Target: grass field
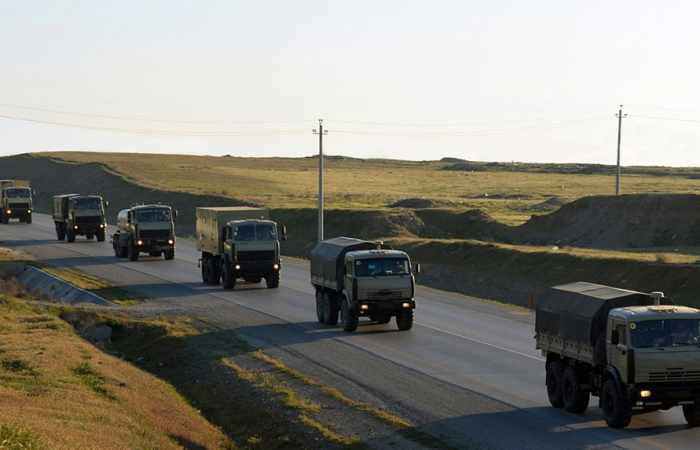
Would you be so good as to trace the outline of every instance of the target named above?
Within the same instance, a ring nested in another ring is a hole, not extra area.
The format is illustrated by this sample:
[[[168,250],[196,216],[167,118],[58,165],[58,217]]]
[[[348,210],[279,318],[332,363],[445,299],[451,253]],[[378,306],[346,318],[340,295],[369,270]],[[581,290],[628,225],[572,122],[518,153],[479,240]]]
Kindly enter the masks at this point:
[[[565,203],[584,196],[611,194],[614,189],[614,176],[606,174],[579,174],[561,173],[557,167],[526,166],[520,171],[507,170],[497,165],[491,170],[443,170],[452,166],[451,162],[431,161],[421,162],[353,159],[332,157],[326,161],[326,205],[330,208],[382,208],[398,200],[409,198],[425,198],[433,200],[437,207],[480,208],[500,221],[512,225],[522,223],[532,215],[552,211],[557,205],[538,205],[554,196]],[[93,162],[105,164],[112,171],[130,180],[149,187],[192,193],[211,194],[252,201],[270,207],[315,207],[317,187],[317,160],[312,158],[250,158],[114,153],[60,152],[38,154],[73,162]],[[700,180],[685,170],[668,171],[669,175],[660,176],[657,170],[635,168],[634,173],[623,177],[623,193],[700,193]]]

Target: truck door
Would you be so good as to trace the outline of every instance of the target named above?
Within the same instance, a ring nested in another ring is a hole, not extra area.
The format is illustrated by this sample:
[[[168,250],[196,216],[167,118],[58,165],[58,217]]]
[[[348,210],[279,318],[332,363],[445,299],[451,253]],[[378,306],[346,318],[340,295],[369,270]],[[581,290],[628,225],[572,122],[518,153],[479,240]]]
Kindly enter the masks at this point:
[[[628,369],[627,365],[628,357],[628,346],[627,325],[623,320],[617,319],[610,319],[609,324],[609,328],[610,338],[608,347],[609,363],[617,369],[623,382],[628,382]]]

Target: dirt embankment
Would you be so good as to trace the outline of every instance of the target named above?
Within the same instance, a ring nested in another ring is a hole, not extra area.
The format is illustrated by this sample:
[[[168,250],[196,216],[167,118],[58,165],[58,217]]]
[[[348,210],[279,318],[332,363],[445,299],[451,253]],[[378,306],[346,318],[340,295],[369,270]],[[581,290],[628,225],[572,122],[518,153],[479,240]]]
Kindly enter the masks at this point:
[[[199,195],[177,192],[170,192],[146,188],[130,182],[99,164],[76,164],[53,160],[48,158],[28,155],[20,155],[0,159],[0,179],[13,178],[28,179],[36,191],[35,202],[35,209],[42,212],[50,213],[52,197],[58,194],[72,193],[95,194],[103,195],[110,205],[106,208],[108,221],[114,223],[118,211],[137,203],[155,203],[160,202],[169,204],[178,210],[179,214],[176,226],[178,233],[191,234],[194,222],[195,206],[235,206],[251,204],[240,200],[215,196]]]

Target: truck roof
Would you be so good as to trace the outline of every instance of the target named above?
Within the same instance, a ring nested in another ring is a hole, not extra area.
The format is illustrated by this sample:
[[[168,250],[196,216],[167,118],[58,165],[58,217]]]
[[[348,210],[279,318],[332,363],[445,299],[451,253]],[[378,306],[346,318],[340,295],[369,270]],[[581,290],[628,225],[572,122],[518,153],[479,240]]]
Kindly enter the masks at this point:
[[[143,205],[135,205],[130,208],[126,208],[129,209],[135,209],[154,208],[171,208],[171,206],[170,205],[162,204],[145,204]]]
[[[678,305],[650,305],[646,306],[631,306],[614,309],[609,314],[632,320],[648,320],[668,318],[672,314],[674,318],[700,318],[700,310],[690,307]]]
[[[69,197],[79,196],[81,194],[73,193],[71,194],[65,194],[55,195],[53,198],[57,199]]]
[[[398,250],[373,249],[369,250],[357,250],[348,252],[345,256],[355,259],[387,258],[394,257],[402,257],[407,258],[408,256],[405,252]]]
[[[232,207],[197,207],[196,209],[217,211],[219,212],[238,211],[251,211],[264,210],[265,208],[256,207],[238,206],[234,206]]]
[[[235,219],[237,220],[232,220],[226,223],[228,224],[249,223],[263,223],[276,224],[276,222],[271,220],[265,219]]]

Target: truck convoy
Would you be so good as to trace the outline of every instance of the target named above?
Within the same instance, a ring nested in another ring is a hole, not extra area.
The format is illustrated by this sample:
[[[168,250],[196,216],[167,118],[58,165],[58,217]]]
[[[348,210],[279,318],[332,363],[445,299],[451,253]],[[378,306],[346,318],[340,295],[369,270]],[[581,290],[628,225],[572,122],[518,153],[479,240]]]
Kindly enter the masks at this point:
[[[32,224],[32,212],[33,208],[32,197],[32,190],[28,181],[24,180],[0,180],[0,223],[7,224],[9,220],[15,218],[28,224]]]
[[[573,413],[584,413],[589,403],[590,395],[597,395],[608,427],[623,428],[629,424],[633,414],[667,409],[680,405],[689,426],[700,426],[700,310],[682,306],[674,306],[664,299],[662,293],[642,293],[585,282],[578,282],[554,287],[536,303],[536,346],[546,358],[546,386],[551,406]]]
[[[64,194],[54,196],[52,204],[52,214],[54,221],[57,238],[60,242],[65,239],[69,242],[74,242],[77,235],[83,235],[90,240],[96,237],[99,242],[104,242],[106,234],[106,225],[104,203],[102,197],[97,195]]]
[[[221,279],[224,289],[233,289],[238,278],[250,283],[258,283],[264,278],[268,288],[275,288],[279,286],[281,266],[280,255],[280,230],[282,240],[286,240],[286,230],[283,225],[279,231],[276,223],[268,219],[269,215],[268,210],[263,208],[237,207],[198,207],[196,211],[196,225],[197,249],[202,253],[200,262],[202,279],[205,284],[217,285]]]
[[[357,330],[360,317],[368,317],[373,321],[384,324],[389,322],[391,317],[395,317],[399,331],[412,329],[415,307],[415,284],[414,273],[420,273],[420,266],[412,267],[409,256],[403,251],[381,249],[381,243],[372,242],[346,237],[339,237],[319,242],[311,251],[311,282],[315,289],[317,318],[320,324],[337,325],[339,312],[344,330],[350,332]]]
[[[158,257],[163,255],[166,260],[174,260],[175,250],[175,242],[174,221],[178,212],[167,205],[159,204],[148,204],[135,206],[119,211],[117,218],[117,230],[112,237],[114,252],[116,257],[127,257],[132,261],[137,261],[141,253],[146,253],[153,257]]]

